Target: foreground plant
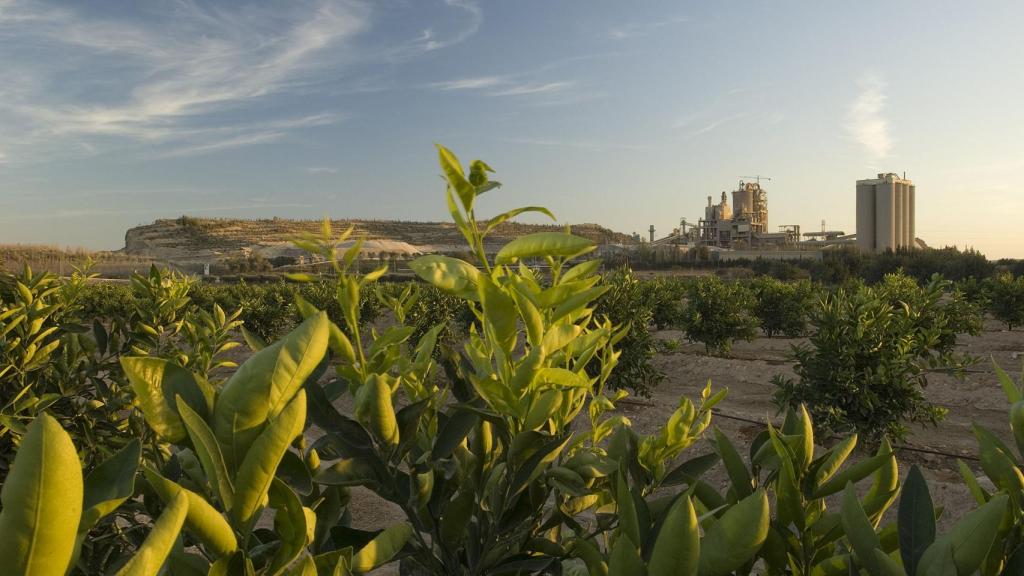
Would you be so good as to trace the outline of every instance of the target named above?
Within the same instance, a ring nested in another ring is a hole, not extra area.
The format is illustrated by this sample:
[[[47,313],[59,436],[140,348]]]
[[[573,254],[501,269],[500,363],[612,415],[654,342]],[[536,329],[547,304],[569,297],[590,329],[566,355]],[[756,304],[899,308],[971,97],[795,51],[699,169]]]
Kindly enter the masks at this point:
[[[5,479],[0,499],[4,508],[0,514],[0,555],[5,573],[38,576],[64,576],[75,566],[83,540],[100,519],[112,512],[133,494],[135,474],[139,463],[140,445],[134,442],[83,478],[75,447],[70,437],[53,417],[43,414],[29,425],[9,475]],[[173,499],[154,524],[149,536],[116,572],[118,576],[157,575],[170,552],[187,514],[189,503],[183,496]]]

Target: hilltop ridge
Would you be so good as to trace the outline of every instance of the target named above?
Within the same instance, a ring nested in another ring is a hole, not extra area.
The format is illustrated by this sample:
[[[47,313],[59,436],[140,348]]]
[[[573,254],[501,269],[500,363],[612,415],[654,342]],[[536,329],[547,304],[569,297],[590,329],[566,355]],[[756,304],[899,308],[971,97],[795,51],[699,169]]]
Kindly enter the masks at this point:
[[[269,258],[296,251],[291,240],[304,233],[320,231],[320,220],[199,218],[183,216],[175,219],[158,219],[152,223],[128,229],[125,235],[124,253],[183,262],[192,262],[218,260],[246,253],[257,253]],[[376,256],[465,251],[465,241],[453,223],[362,219],[331,220],[333,230],[338,232],[354,225],[354,237],[365,238],[364,254]],[[535,232],[564,230],[564,225],[504,222],[488,236],[488,249],[496,249],[514,238]],[[591,239],[598,244],[630,244],[634,242],[632,237],[592,223],[572,225],[572,233]]]

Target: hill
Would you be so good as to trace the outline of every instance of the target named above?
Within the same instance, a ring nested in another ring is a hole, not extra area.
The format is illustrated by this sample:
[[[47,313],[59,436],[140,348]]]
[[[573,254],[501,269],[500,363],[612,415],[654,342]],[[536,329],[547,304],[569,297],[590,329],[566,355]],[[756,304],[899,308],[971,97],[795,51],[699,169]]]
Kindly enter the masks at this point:
[[[316,220],[266,219],[256,220],[209,218],[197,218],[184,216],[176,219],[160,219],[151,224],[136,227],[126,231],[124,254],[181,262],[211,262],[254,252],[268,258],[297,253],[291,244],[292,240],[303,233],[320,231],[321,222]],[[465,250],[465,241],[452,223],[381,220],[334,220],[331,227],[338,232],[354,225],[354,236],[367,240],[363,252],[369,256],[409,255],[419,253],[460,252]],[[562,231],[564,226],[507,222],[497,227],[488,238],[488,249],[493,250],[521,235],[544,231]],[[599,244],[630,244],[635,241],[628,235],[616,232],[596,224],[580,224],[572,226],[573,233],[589,238]]]

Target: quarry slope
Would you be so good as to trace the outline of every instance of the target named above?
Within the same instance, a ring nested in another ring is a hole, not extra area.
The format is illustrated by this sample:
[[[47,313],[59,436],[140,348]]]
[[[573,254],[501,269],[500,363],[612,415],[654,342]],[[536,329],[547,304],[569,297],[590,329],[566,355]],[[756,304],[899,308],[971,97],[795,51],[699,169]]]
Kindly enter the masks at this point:
[[[125,247],[121,250],[126,254],[179,262],[193,262],[219,260],[245,253],[258,253],[268,257],[297,253],[290,241],[304,233],[320,231],[321,222],[316,220],[267,219],[255,220],[181,217],[176,219],[161,219],[149,224],[129,229],[125,236]],[[453,223],[376,220],[333,220],[332,227],[336,233],[354,225],[354,237],[361,237],[367,240],[362,253],[371,256],[465,251],[465,241]],[[488,237],[488,249],[495,249],[518,236],[543,231],[564,231],[564,226],[507,222],[498,226]],[[572,232],[590,239],[599,244],[630,244],[635,241],[629,235],[616,232],[596,224],[572,225]]]

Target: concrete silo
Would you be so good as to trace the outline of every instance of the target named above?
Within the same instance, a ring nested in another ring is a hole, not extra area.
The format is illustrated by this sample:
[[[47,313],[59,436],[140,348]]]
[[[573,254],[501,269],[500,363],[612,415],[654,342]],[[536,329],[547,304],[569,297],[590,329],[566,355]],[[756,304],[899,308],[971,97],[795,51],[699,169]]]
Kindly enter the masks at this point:
[[[862,250],[874,252],[914,247],[915,221],[914,188],[911,182],[893,173],[879,174],[876,179],[860,180],[856,183],[857,205],[857,244]]]

